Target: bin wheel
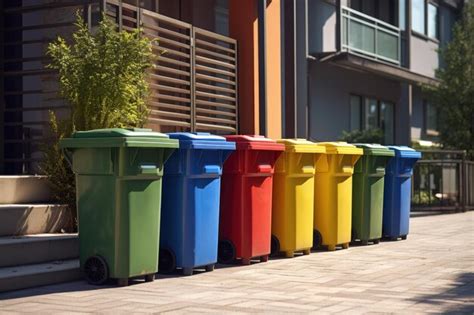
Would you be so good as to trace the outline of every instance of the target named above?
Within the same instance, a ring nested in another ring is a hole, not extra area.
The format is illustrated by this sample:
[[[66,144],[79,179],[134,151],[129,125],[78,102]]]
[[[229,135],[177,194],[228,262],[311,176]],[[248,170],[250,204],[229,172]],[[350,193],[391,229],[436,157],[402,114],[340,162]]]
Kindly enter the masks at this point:
[[[117,281],[117,285],[120,287],[124,287],[129,285],[129,279],[127,278],[118,278]]]
[[[218,249],[218,259],[219,263],[225,264],[229,264],[233,262],[236,258],[236,252],[234,244],[229,240],[223,240],[219,242]]]
[[[357,234],[355,230],[352,230],[351,233],[351,241],[353,244],[356,240],[356,238]]]
[[[206,272],[209,272],[214,271],[215,266],[214,264],[209,264],[211,265],[207,265],[205,268]]]
[[[269,260],[269,256],[267,255],[263,255],[265,256],[261,256],[260,259],[261,262],[267,262]]]
[[[343,250],[344,249],[348,249],[349,247],[349,243],[345,243],[343,244],[342,245]]]
[[[182,271],[183,275],[186,276],[192,276],[193,274],[193,268],[183,268]]]
[[[280,251],[280,243],[278,239],[275,235],[272,235],[271,238],[271,256],[277,256]]]
[[[405,235],[401,236],[402,241],[403,240],[406,240],[407,239],[407,235]]]
[[[303,250],[303,255],[310,255],[311,251],[311,249],[305,249],[307,250]]]
[[[336,249],[336,245],[328,245],[327,247],[328,251],[335,251]]]
[[[251,263],[251,259],[249,258],[242,258],[242,265],[250,265]]]
[[[155,279],[155,274],[148,274],[150,275],[145,275],[145,282],[153,282]]]
[[[160,248],[159,259],[159,264],[158,268],[159,272],[167,274],[174,272],[176,268],[176,258],[173,251],[170,249],[166,248],[162,248],[161,250]]]
[[[368,245],[368,241],[366,240],[361,240],[361,245],[365,246]]]
[[[321,233],[317,230],[314,230],[313,233],[313,248],[316,249],[317,249],[322,246],[322,237]]]
[[[102,285],[107,281],[109,277],[109,273],[107,264],[105,260],[100,256],[90,256],[85,262],[83,268],[86,280],[89,284],[96,285]]]
[[[375,239],[374,241],[373,239],[373,244],[379,244],[380,240],[381,239]]]

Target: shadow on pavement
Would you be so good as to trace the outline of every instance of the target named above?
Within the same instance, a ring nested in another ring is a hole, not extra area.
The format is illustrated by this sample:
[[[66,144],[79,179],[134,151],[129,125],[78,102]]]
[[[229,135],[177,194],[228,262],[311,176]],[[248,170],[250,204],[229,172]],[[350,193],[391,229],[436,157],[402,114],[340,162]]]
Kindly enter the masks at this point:
[[[460,275],[452,285],[452,287],[444,291],[436,293],[424,295],[414,298],[412,300],[420,303],[436,305],[441,305],[446,303],[446,301],[459,302],[459,304],[455,304],[451,307],[442,311],[445,313],[468,314],[474,314],[474,273],[468,272]]]

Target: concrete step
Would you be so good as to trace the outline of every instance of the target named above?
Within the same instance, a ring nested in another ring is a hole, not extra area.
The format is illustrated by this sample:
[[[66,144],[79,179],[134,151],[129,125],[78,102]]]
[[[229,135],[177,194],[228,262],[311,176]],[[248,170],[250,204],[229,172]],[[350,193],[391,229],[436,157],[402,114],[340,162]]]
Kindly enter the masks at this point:
[[[0,236],[15,236],[32,234],[51,233],[57,233],[62,231],[60,230],[69,230],[72,223],[71,218],[71,214],[67,206],[55,204],[6,204],[4,205],[0,205]]]
[[[42,203],[51,201],[51,195],[50,188],[47,176],[27,175],[20,175],[18,176],[0,176],[0,204],[14,204],[37,203]]]
[[[59,261],[37,264],[13,267],[6,267],[0,268],[0,292],[12,291],[16,290],[59,283],[77,280],[81,278],[79,263],[79,259],[73,259],[71,260]]]
[[[74,259],[79,257],[79,247],[77,234],[37,234],[33,235],[26,235],[18,237],[0,237],[0,267],[16,266],[42,263],[52,261]]]

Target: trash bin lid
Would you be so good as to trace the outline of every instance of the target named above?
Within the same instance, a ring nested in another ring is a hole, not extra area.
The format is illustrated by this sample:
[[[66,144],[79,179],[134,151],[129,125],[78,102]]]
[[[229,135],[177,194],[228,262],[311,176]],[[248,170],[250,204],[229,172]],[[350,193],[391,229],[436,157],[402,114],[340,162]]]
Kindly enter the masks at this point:
[[[422,155],[421,152],[419,152],[407,146],[388,146],[386,147],[392,150],[393,150],[396,157],[421,159]]]
[[[76,132],[69,138],[62,139],[60,142],[60,147],[65,148],[105,147],[156,147],[177,148],[179,144],[176,140],[169,139],[168,135],[161,133],[152,131],[151,129],[133,128],[129,129],[115,128],[109,129],[98,129],[86,131],[80,131]]]
[[[355,143],[354,145],[359,148],[363,149],[364,153],[364,155],[368,155],[387,156],[393,156],[395,155],[394,151],[393,151],[386,147],[379,144],[373,144]]]
[[[343,154],[358,155],[362,155],[363,153],[363,149],[357,148],[355,145],[349,144],[345,142],[321,142],[316,144],[326,147],[326,153],[329,154]]]
[[[226,138],[208,133],[204,132],[177,132],[175,133],[168,133],[168,135],[171,139],[175,139],[179,140],[180,145],[180,149],[203,149],[226,150],[235,150],[235,142],[226,141]]]
[[[326,151],[325,147],[305,139],[280,139],[276,141],[285,145],[285,152],[304,153],[326,153]]]
[[[227,141],[231,141],[236,143],[236,148],[242,150],[264,150],[283,151],[285,150],[285,146],[272,139],[259,135],[230,135],[225,137]]]

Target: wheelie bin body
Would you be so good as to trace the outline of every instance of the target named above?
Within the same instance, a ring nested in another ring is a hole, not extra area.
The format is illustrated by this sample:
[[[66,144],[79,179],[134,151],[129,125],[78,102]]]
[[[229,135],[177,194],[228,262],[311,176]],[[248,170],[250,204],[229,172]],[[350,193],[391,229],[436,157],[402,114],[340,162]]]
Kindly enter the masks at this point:
[[[314,196],[314,182],[315,164],[325,152],[325,148],[314,143],[303,139],[283,139],[277,141],[285,145],[285,151],[281,154],[276,163],[274,177],[272,215],[272,238],[271,240],[272,254],[283,252],[286,257],[293,257],[295,252],[301,251],[305,254],[309,254],[312,246],[312,231]]]
[[[360,158],[355,165],[353,177],[352,200],[352,241],[360,241],[364,246],[370,241],[378,243],[382,236],[383,199],[384,193],[384,184],[385,168],[389,160],[394,156],[394,152],[386,147],[376,144],[354,144],[359,148],[363,149],[364,153]]]
[[[126,285],[131,277],[142,276],[151,281],[158,269],[160,209],[163,167],[165,161],[178,146],[178,141],[169,139],[167,135],[143,129],[101,129],[74,133],[71,138],[63,139],[60,144],[69,160],[76,177],[76,187],[80,256],[81,268],[89,282],[95,284],[102,284],[109,278],[117,278],[120,285]]]
[[[409,224],[411,201],[411,186],[413,170],[415,164],[421,157],[421,153],[411,148],[404,146],[388,146],[396,155],[390,160],[386,168],[384,195],[383,220],[383,237],[389,238],[395,240],[399,238],[406,239],[409,232]]]
[[[172,155],[166,163],[164,172],[160,248],[160,271],[169,272],[181,267],[184,275],[192,275],[194,267],[205,267],[209,271],[213,270],[217,257],[219,218],[219,210],[221,179],[223,163],[235,149],[235,143],[226,141],[225,138],[207,133],[169,133],[170,138],[179,140],[180,147]]]
[[[337,245],[342,245],[343,248],[348,248],[351,239],[352,197],[352,177],[355,164],[362,154],[363,150],[347,143],[343,142],[325,142],[317,144],[326,147],[326,154],[316,163],[315,183],[314,222],[314,247],[327,246],[328,250],[335,250]]]
[[[263,261],[267,260],[271,250],[271,223],[273,176],[276,161],[285,147],[273,140],[260,136],[236,135],[238,136],[226,136],[227,141],[236,142],[236,150],[225,163],[222,179],[222,189],[220,213],[219,252],[219,261],[223,263],[229,263],[240,257],[243,264],[250,264],[251,258],[259,257]]]

